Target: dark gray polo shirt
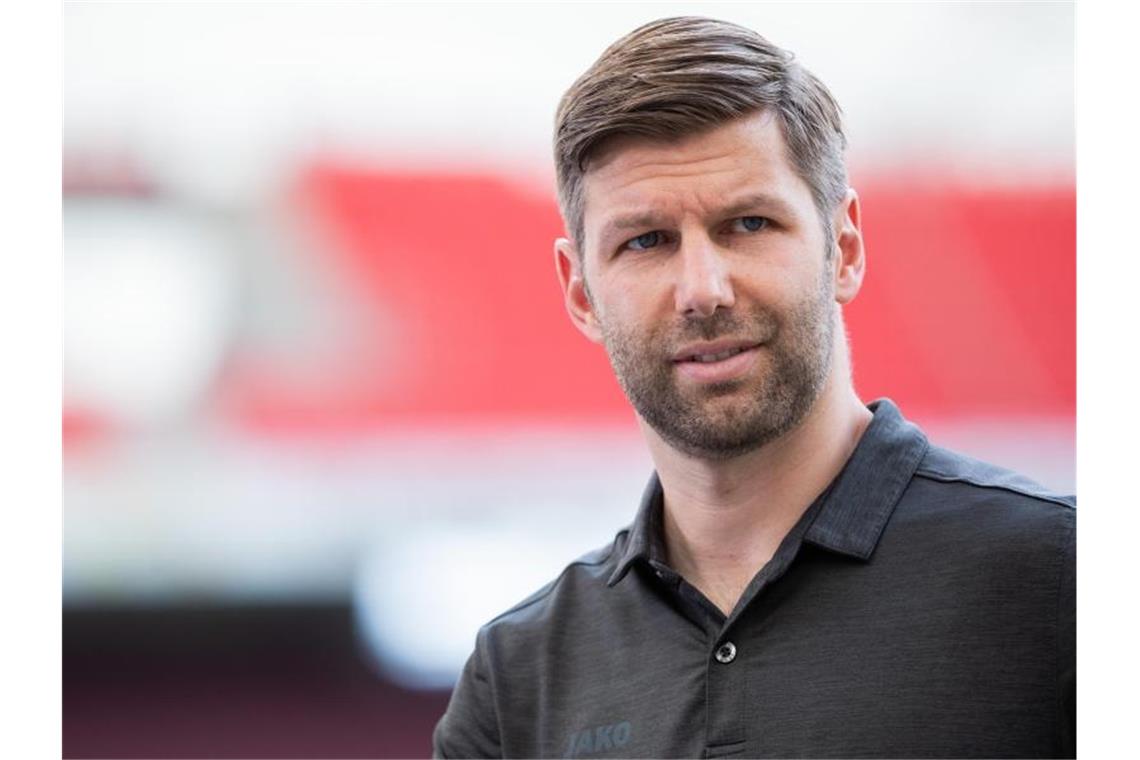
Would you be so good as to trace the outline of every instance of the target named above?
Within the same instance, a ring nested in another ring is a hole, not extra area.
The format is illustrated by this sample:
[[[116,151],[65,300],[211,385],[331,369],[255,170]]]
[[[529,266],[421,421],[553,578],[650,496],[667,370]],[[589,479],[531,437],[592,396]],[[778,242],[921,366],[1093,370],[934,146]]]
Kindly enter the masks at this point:
[[[885,399],[871,405],[875,416],[840,475],[814,502],[752,581],[728,618],[665,563],[661,527],[662,493],[657,477],[652,478],[635,521],[610,544],[573,562],[552,583],[484,626],[434,737],[434,753],[446,757],[1072,757],[1075,753],[1075,503],[1015,474],[934,446]]]

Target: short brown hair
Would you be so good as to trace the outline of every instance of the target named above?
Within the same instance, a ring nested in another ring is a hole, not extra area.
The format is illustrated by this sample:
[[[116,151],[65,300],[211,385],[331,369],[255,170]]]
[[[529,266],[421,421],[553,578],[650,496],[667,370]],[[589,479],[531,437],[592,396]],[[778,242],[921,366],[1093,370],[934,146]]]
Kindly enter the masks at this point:
[[[675,17],[647,23],[613,43],[562,97],[555,118],[554,148],[559,202],[567,231],[582,253],[584,231],[582,185],[588,159],[605,141],[620,136],[639,136],[657,140],[673,140],[693,135],[765,108],[775,112],[796,171],[811,188],[815,205],[825,220],[847,191],[847,178],[842,155],[846,145],[838,104],[822,82],[794,60],[794,56],[749,29],[728,22],[698,17]]]

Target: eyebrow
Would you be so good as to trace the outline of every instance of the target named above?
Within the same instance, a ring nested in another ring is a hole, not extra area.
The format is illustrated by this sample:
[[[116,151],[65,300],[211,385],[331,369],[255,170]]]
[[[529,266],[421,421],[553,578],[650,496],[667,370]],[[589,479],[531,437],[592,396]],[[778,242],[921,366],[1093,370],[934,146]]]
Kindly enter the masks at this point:
[[[777,196],[765,193],[754,193],[743,197],[719,209],[715,214],[720,217],[730,217],[743,214],[748,211],[757,210],[765,211],[786,217],[794,217],[795,213],[790,205],[783,199]]]
[[[719,218],[724,218],[742,215],[746,212],[755,210],[764,211],[785,217],[794,217],[794,212],[789,204],[781,198],[767,193],[752,193],[715,210],[713,216]],[[617,216],[605,223],[600,235],[602,240],[607,240],[615,233],[624,230],[654,228],[668,225],[667,217],[651,211]]]
[[[619,231],[641,228],[649,228],[665,226],[667,222],[665,217],[654,212],[641,212],[616,217],[606,222],[601,233],[602,240],[607,239],[613,234]]]

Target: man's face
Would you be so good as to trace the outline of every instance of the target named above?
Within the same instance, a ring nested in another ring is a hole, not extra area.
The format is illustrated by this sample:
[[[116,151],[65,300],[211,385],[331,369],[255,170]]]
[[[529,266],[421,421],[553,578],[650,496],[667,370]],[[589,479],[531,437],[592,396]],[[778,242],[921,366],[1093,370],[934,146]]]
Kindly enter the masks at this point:
[[[834,259],[825,255],[833,241],[820,220],[810,190],[788,162],[780,127],[768,114],[756,114],[680,142],[663,143],[629,139],[608,146],[591,163],[584,182],[585,231],[581,264],[571,261],[572,248],[560,243],[559,268],[571,313],[587,336],[604,343],[620,384],[641,418],[674,448],[706,459],[725,459],[753,450],[795,427],[809,411],[825,385],[831,368],[836,320]]]

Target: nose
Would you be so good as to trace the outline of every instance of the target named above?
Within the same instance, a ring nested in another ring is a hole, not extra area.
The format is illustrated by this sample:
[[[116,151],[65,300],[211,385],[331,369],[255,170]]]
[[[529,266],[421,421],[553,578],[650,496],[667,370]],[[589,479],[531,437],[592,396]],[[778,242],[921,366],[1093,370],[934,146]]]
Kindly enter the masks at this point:
[[[678,313],[691,317],[695,316],[710,317],[719,307],[732,308],[735,298],[728,264],[719,248],[706,236],[688,237],[680,246],[679,257],[680,270],[675,289],[675,305]]]

